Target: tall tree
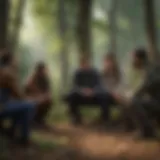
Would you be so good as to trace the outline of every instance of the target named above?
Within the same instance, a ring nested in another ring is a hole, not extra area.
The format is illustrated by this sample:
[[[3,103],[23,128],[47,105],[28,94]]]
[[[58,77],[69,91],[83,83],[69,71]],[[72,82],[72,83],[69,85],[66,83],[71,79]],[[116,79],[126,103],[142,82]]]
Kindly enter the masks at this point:
[[[116,34],[117,30],[116,17],[117,17],[116,15],[117,11],[116,13],[117,10],[118,0],[112,0],[111,2],[110,9],[108,13],[109,21],[109,30],[110,36],[109,34],[110,40],[109,48],[112,53],[116,53],[117,46],[116,41]]]
[[[91,14],[92,4],[92,0],[79,0],[79,9],[77,21],[78,21],[77,24],[77,36],[79,51],[80,55],[85,55],[91,57],[91,25],[90,27],[91,21]]]
[[[152,62],[156,61],[156,60],[158,57],[157,40],[156,37],[156,28],[155,21],[154,6],[154,0],[144,0],[145,12],[146,29],[148,39],[148,43],[149,53],[150,61]]]
[[[0,49],[2,49],[6,47],[7,47],[7,42],[8,26],[8,17],[9,13],[8,15],[9,11],[9,0],[0,0]]]
[[[13,28],[10,39],[11,49],[14,54],[16,50],[19,42],[20,34],[21,26],[23,22],[22,19],[23,21],[23,15],[25,7],[26,1],[27,0],[19,0],[17,5],[16,10],[15,18],[13,22],[14,24],[13,23]]]
[[[61,76],[62,82],[62,87],[65,88],[63,87],[67,86],[68,70],[68,51],[67,46],[68,48],[67,37],[67,20],[66,13],[67,15],[66,11],[65,4],[66,1],[64,0],[60,0],[58,1],[59,5],[59,12],[58,16],[59,22],[59,33],[61,44],[60,54],[61,60],[61,72],[62,78]]]

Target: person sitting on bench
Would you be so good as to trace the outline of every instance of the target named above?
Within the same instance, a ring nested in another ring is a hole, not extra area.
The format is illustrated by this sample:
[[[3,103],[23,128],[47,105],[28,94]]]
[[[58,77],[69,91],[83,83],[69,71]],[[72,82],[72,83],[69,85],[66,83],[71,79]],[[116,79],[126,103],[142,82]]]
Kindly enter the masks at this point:
[[[52,104],[51,88],[50,85],[49,81],[49,77],[47,73],[47,69],[45,64],[43,62],[39,62],[36,67],[35,70],[34,74],[29,77],[29,81],[27,83],[25,87],[26,88],[26,92],[27,96],[28,96],[34,99],[35,98],[40,97],[38,98],[43,97],[44,101],[38,106],[36,115],[35,116],[35,121],[38,126],[46,126],[45,121],[46,118],[49,111],[50,111]]]
[[[121,101],[119,101],[119,94],[121,95],[123,92],[123,95],[127,94],[126,92],[128,88],[128,84],[125,78],[125,73],[121,70],[120,66],[119,66],[114,53],[111,52],[106,55],[105,56],[103,60],[103,70],[102,75],[103,79],[103,83],[107,90],[111,94],[112,94],[114,101],[114,105],[118,108],[120,112],[119,116],[117,120],[118,120],[116,124],[119,124],[124,125],[126,131],[131,131],[135,128],[133,122],[133,121],[127,111],[125,104],[121,103]]]
[[[7,118],[11,119],[11,125],[9,134],[10,138],[15,138],[16,134],[15,134],[17,129],[21,130],[20,131],[20,141],[16,141],[23,145],[28,145],[29,143],[31,122],[33,118],[36,111],[36,106],[39,102],[39,100],[38,100],[34,102],[28,100],[24,100],[24,97],[23,92],[20,91],[16,77],[15,67],[15,62],[13,59],[13,55],[7,51],[3,51],[1,54],[0,61],[0,77],[1,75],[0,82],[0,121],[2,121],[6,119]]]
[[[107,123],[109,119],[109,110],[113,100],[111,95],[107,92],[106,92],[101,83],[101,77],[97,70],[93,68],[92,67],[88,58],[87,57],[84,57],[80,58],[80,68],[75,72],[74,76],[73,85],[74,83],[73,90],[67,95],[66,100],[68,102],[69,108],[70,113],[72,121],[75,125],[83,123],[82,122],[82,120],[79,108],[81,104],[82,105],[98,105],[100,106],[101,114],[101,118],[103,122]]]

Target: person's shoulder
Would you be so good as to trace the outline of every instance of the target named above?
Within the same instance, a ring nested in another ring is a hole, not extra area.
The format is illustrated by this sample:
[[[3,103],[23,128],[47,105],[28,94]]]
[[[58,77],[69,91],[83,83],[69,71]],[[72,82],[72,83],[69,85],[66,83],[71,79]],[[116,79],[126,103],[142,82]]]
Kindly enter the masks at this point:
[[[12,80],[14,80],[16,76],[15,77],[15,73],[11,70],[13,69],[7,67],[5,68],[4,68],[2,72],[3,76],[4,79],[9,80],[12,82]]]
[[[74,70],[74,74],[76,74],[82,71],[80,70],[82,69],[78,68]]]
[[[77,76],[76,77],[80,75],[81,75],[82,71],[80,68],[77,68],[77,69],[73,71],[73,76]]]
[[[89,69],[92,70],[90,71],[97,74],[101,73],[100,72],[97,68],[93,67]]]
[[[12,70],[10,69],[12,68],[6,67],[3,69],[3,75],[8,76],[12,76],[13,74]]]

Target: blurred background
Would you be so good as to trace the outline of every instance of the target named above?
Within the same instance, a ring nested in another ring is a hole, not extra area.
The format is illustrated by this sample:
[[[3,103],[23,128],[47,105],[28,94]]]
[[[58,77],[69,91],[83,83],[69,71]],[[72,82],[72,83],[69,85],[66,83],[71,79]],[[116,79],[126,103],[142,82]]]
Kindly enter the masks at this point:
[[[28,77],[32,72],[38,61],[45,61],[49,69],[50,78],[52,87],[54,102],[53,110],[48,118],[50,123],[54,124],[68,121],[68,119],[64,105],[61,100],[63,94],[67,92],[71,86],[73,73],[77,67],[80,55],[85,55],[91,58],[93,65],[100,70],[102,69],[102,60],[105,54],[109,51],[114,52],[118,61],[120,68],[127,72],[130,64],[130,56],[129,52],[133,49],[140,46],[146,47],[150,51],[149,54],[150,60],[156,60],[159,48],[160,34],[160,9],[160,0],[0,0],[0,48],[5,48],[7,43],[9,48],[18,60],[19,66],[19,76],[22,87],[24,85]],[[87,111],[86,108],[84,112],[87,118],[92,118],[97,116],[97,109]],[[114,110],[113,117],[118,113]],[[99,142],[100,144],[103,140]]]
[[[32,0],[9,0],[11,2],[7,11],[9,15],[9,22],[8,26],[9,30],[8,35],[8,39],[13,47],[13,50],[18,58],[21,66],[20,77],[22,84],[23,84],[26,78],[31,71],[36,62],[44,59],[49,66],[53,81],[55,94],[59,94],[61,92],[61,88],[66,88],[70,82],[70,76],[75,69],[77,64],[79,55],[85,53],[92,57],[93,63],[96,67],[101,68],[102,57],[109,51],[113,51],[116,52],[117,58],[122,67],[126,68],[129,62],[130,55],[128,54],[134,47],[141,46],[147,47],[147,41],[145,7],[145,0],[125,0],[121,1],[115,0],[89,0],[85,1],[77,0],[38,0],[40,1]],[[160,14],[159,7],[160,3],[159,0],[154,0],[154,6],[155,17],[152,17],[155,21],[156,39],[158,43],[160,37],[159,28],[160,23],[158,18]],[[1,16],[5,14],[3,3],[7,3],[7,0],[1,3]]]
[[[9,21],[4,22],[4,26],[7,25],[8,30],[7,35],[7,39],[19,62],[20,73],[19,73],[22,86],[24,84],[28,76],[32,71],[36,63],[42,60],[46,62],[49,68],[54,97],[56,103],[60,103],[59,98],[70,88],[72,79],[71,77],[78,64],[78,60],[80,55],[84,54],[88,56],[92,59],[92,62],[97,68],[102,69],[102,60],[105,54],[109,51],[115,52],[120,66],[123,70],[127,70],[130,63],[130,56],[129,52],[133,49],[140,46],[149,47],[152,53],[158,48],[157,44],[160,37],[159,29],[160,25],[159,18],[160,13],[159,8],[160,4],[159,0],[154,0],[154,3],[146,0],[125,0],[121,1],[115,0],[37,0],[2,0],[0,7],[1,7],[0,11],[4,21],[5,21],[5,16],[9,15]],[[2,26],[1,34],[2,42],[5,35]],[[151,43],[155,42],[153,46]]]

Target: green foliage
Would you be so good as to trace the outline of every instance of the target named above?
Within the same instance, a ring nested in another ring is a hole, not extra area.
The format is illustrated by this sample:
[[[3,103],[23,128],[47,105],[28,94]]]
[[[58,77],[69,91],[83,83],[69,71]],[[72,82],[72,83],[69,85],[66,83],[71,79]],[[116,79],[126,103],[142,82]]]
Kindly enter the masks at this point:
[[[40,40],[40,45],[35,44],[34,46],[38,51],[41,44],[42,48],[44,47],[46,54],[46,58],[49,65],[51,69],[52,76],[54,79],[53,83],[54,83],[56,89],[61,85],[60,82],[61,73],[60,66],[61,62],[60,55],[60,51],[62,44],[60,37],[59,38],[58,0],[28,0],[29,7],[27,9],[29,13],[29,18],[36,27],[35,27],[38,37]],[[118,60],[121,64],[126,66],[127,64],[123,62],[129,59],[129,51],[138,46],[146,46],[146,39],[144,19],[144,15],[143,0],[122,0],[124,1],[117,0],[117,30],[116,34],[117,40],[117,52]],[[103,55],[108,51],[109,38],[108,29],[109,23],[108,14],[113,0],[94,0],[92,8],[92,23],[91,27],[92,33],[92,47],[94,63],[96,67],[101,68],[102,66],[101,64]],[[76,31],[76,27],[78,11],[79,3],[78,5],[78,0],[64,0],[66,12],[67,28],[67,37],[66,43],[68,48],[69,56],[69,74],[70,76],[77,66],[78,55],[77,57],[77,46],[76,42],[77,38],[75,33]],[[35,37],[30,37],[34,39],[27,42],[27,46],[23,46],[25,42],[21,42],[20,46],[22,46],[19,52],[21,55],[19,56],[21,60],[20,69],[21,67],[20,74],[23,80],[26,77],[32,65],[31,66],[32,57],[30,53],[33,49],[33,45],[29,44],[37,40]],[[160,34],[159,29],[160,23],[158,18],[160,13],[158,9],[160,4],[159,0],[155,0],[157,27],[158,35]],[[13,0],[13,9],[12,13],[15,12],[16,6],[18,0]],[[28,31],[26,34],[30,35],[35,34]],[[26,32],[27,28],[24,28],[24,32]],[[56,95],[60,92],[56,91]],[[37,58],[39,58],[37,53]],[[159,40],[160,36],[158,36]]]
[[[49,151],[54,149],[59,146],[58,145],[58,144],[52,140],[53,141],[49,140],[46,140],[44,136],[42,136],[39,134],[38,133],[34,133],[32,136],[33,140],[41,151]]]
[[[62,136],[58,138],[54,138],[53,135],[48,136],[45,134],[40,133],[38,132],[34,132],[32,136],[33,140],[41,151],[53,151],[53,149],[55,149],[61,146],[67,145],[69,141],[67,137],[64,137]]]
[[[107,34],[108,26],[109,25],[105,22],[101,20],[93,20],[92,22],[92,26],[97,29],[100,30],[106,34]]]
[[[9,27],[8,25],[9,31],[9,36],[10,36],[14,28],[15,20],[16,12],[18,5],[19,0],[14,0],[10,1],[10,9],[11,7],[10,11],[9,22]]]
[[[33,66],[32,55],[30,53],[29,46],[27,46],[23,44],[19,49],[19,52],[17,53],[21,53],[16,55],[17,57],[18,60],[19,58],[19,75],[20,81],[23,85],[24,80],[26,79],[28,75],[31,70],[31,69]]]
[[[43,33],[47,35],[52,33],[53,35],[54,31],[53,33],[53,28],[55,28],[56,24],[57,8],[57,0],[40,0],[38,1],[34,0],[30,0],[31,11],[35,21],[37,23],[39,30],[43,32]]]

